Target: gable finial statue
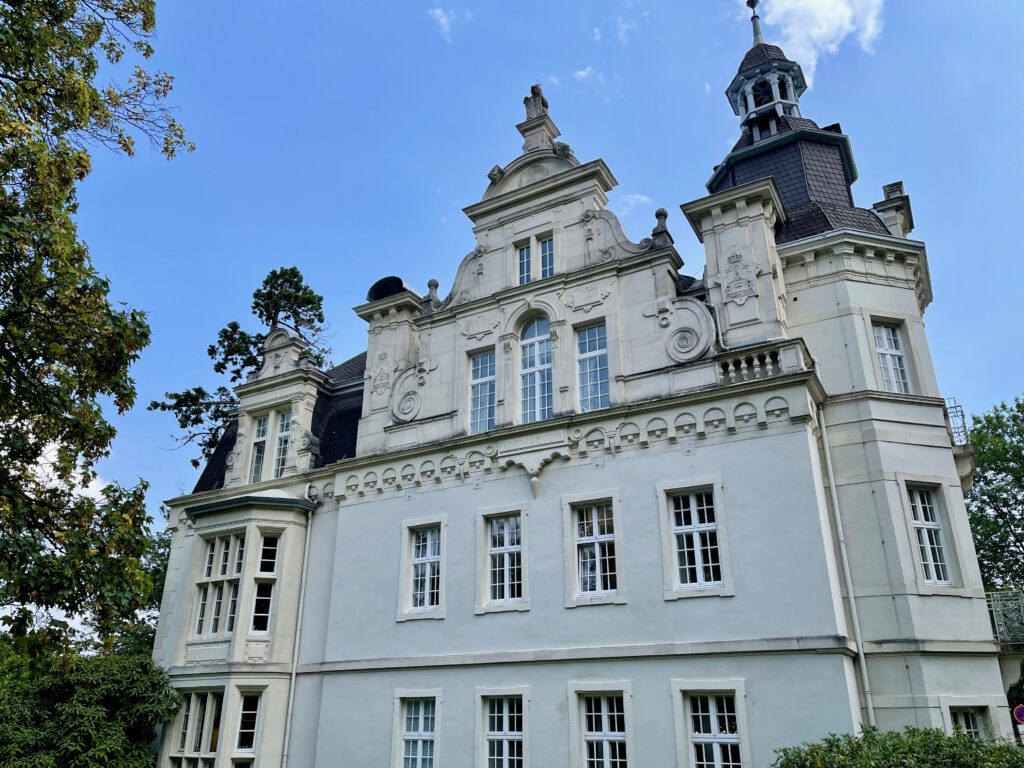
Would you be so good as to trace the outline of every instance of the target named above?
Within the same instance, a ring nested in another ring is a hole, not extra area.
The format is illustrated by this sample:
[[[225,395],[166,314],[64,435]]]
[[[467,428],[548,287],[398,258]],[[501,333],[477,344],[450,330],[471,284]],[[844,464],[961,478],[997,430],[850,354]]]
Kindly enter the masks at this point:
[[[544,96],[540,84],[532,84],[530,91],[530,95],[524,98],[523,102],[525,106],[528,120],[538,117],[543,114],[547,114],[548,108],[548,102]]]

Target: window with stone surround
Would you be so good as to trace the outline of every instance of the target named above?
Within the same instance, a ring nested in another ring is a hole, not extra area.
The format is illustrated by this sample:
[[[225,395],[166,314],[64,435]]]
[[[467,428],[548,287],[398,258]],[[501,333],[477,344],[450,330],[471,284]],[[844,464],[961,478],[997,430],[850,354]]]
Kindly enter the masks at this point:
[[[872,322],[872,329],[882,380],[882,384],[885,391],[902,394],[907,394],[911,392],[901,327],[897,324],[879,322]]]
[[[282,477],[288,465],[288,455],[290,444],[292,413],[289,409],[283,408],[252,416],[251,421],[253,436],[250,446],[248,481],[253,484],[267,479],[268,472],[273,479]]]
[[[586,412],[609,407],[609,385],[606,326],[603,322],[576,330],[577,344],[577,359],[579,379],[579,394],[580,412]]]
[[[580,682],[570,681],[568,685],[571,746],[570,765],[574,768],[627,768],[635,764],[631,685],[630,681],[598,682]]]
[[[541,279],[554,276],[554,242],[553,238],[549,237],[540,241],[541,259]]]
[[[197,588],[196,610],[193,637],[197,639],[215,639],[230,636],[234,628],[234,619],[239,580],[244,560],[244,532],[222,534],[202,540],[203,554]]]
[[[527,322],[523,329],[520,344],[520,383],[521,419],[524,424],[547,419],[553,415],[553,389],[552,354],[549,319],[545,316],[540,315]]]
[[[565,606],[572,607],[605,603],[625,603],[626,597],[622,551],[622,521],[619,511],[622,503],[617,490],[592,494],[574,494],[561,497],[565,542]]]
[[[401,756],[403,768],[435,768],[436,702],[432,697],[421,699],[407,699],[403,701],[402,751]]]
[[[659,502],[664,576],[664,596],[666,600],[710,596],[729,596],[734,594],[727,540],[724,485],[720,476],[702,476],[658,483],[655,488]]]
[[[910,505],[916,546],[925,582],[930,584],[952,586],[953,582],[944,538],[941,514],[933,489],[921,486],[908,485],[907,489]]]
[[[531,261],[531,248],[529,244],[518,247],[518,281],[520,285],[531,283],[532,272]]]
[[[681,768],[753,768],[745,707],[746,687],[744,679],[692,680],[675,679],[670,681],[677,732],[677,765]]]
[[[261,699],[261,694],[257,692],[242,693],[241,699],[235,749],[240,752],[251,752],[255,751],[258,740],[259,715]]]
[[[403,522],[402,571],[402,593],[399,600],[397,620],[444,618],[444,568],[446,516],[442,514]]]
[[[183,702],[178,714],[169,751],[170,755],[170,765],[174,768],[213,768],[220,743],[221,725],[224,703],[224,689],[182,692]]]
[[[492,430],[494,426],[495,412],[495,354],[493,349],[488,351],[473,355],[470,359],[470,434],[477,434]]]

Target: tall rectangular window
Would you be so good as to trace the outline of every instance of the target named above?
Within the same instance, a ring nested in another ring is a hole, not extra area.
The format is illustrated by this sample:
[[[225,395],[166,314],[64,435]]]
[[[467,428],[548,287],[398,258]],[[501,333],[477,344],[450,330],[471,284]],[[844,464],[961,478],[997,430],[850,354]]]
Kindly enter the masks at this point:
[[[180,728],[178,750],[184,752],[187,742],[187,737],[189,725],[191,706],[192,694],[185,694],[183,704],[182,711],[181,730]]]
[[[217,583],[214,587],[213,611],[211,617],[211,635],[215,635],[219,632],[219,627],[223,596],[223,583]]]
[[[873,323],[873,332],[885,391],[909,395],[910,389],[905,360],[905,356],[901,339],[899,326],[891,324]]]
[[[204,572],[205,578],[212,578],[215,559],[215,554],[216,540],[210,540],[207,544],[206,562]]]
[[[409,699],[404,701],[402,743],[403,768],[434,768],[435,740],[435,718],[436,704],[435,699]]]
[[[577,331],[578,362],[581,412],[586,412],[609,407],[609,390],[606,329],[605,324],[601,323]]]
[[[224,577],[227,575],[230,558],[230,551],[231,541],[230,537],[220,539],[221,553],[221,557],[218,571],[219,577]]]
[[[490,518],[488,522],[489,535],[488,542],[489,597],[491,602],[516,601],[522,600],[521,533],[521,515],[517,514]]]
[[[439,608],[440,601],[441,557],[440,542],[440,525],[412,531],[411,585],[410,594],[410,606],[412,610]]]
[[[583,701],[583,741],[585,764],[586,768],[628,768],[624,701],[621,693],[610,695],[585,695]]]
[[[223,693],[215,693],[210,695],[212,696],[212,718],[208,744],[206,752],[215,753],[218,747],[223,697]]]
[[[226,621],[225,634],[231,634],[234,629],[237,608],[238,586],[237,582],[231,584]]]
[[[250,478],[250,482],[254,483],[262,481],[263,468],[266,450],[266,441],[268,426],[268,416],[263,416],[255,420],[252,450],[252,456]]]
[[[509,696],[507,697],[489,697],[485,699],[486,710],[486,727],[485,736],[487,760],[486,768],[523,768],[523,700],[521,696]]]
[[[274,467],[274,478],[278,478],[282,476],[287,463],[288,451],[290,439],[291,419],[292,414],[289,410],[280,414],[278,420],[278,431]]]
[[[251,629],[255,633],[264,633],[268,631],[273,597],[274,582],[261,581],[256,583]]]
[[[573,508],[576,525],[577,572],[577,588],[580,595],[611,593],[617,590],[616,562],[614,532],[613,511],[611,503],[602,502],[594,504],[580,505]]]
[[[718,534],[718,525],[715,514],[712,490],[671,494],[670,507],[672,518],[672,531],[677,567],[677,586],[687,587],[706,586],[717,586],[722,584],[722,573]]]
[[[550,324],[547,317],[539,316],[527,323],[523,330],[520,344],[521,360],[521,410],[523,424],[550,418],[553,414],[552,354],[551,349]]]
[[[278,536],[274,535],[264,535],[262,541],[260,556],[259,571],[262,573],[274,573],[276,569],[278,546]]]
[[[541,278],[547,278],[554,275],[554,258],[553,239],[549,238],[540,242],[541,254]]]
[[[493,351],[471,356],[470,397],[470,434],[477,434],[494,429],[495,397],[495,355]]]
[[[206,694],[198,694],[198,706],[192,746],[192,752],[199,752],[201,747],[207,709],[207,698]]]
[[[924,575],[924,580],[929,583],[944,585],[952,585],[948,563],[946,559],[941,522],[932,489],[918,487],[908,487],[915,536]]]
[[[236,748],[242,751],[251,751],[255,749],[260,698],[260,694],[244,694],[242,698]]]
[[[741,741],[735,703],[734,694],[699,694],[688,696],[688,712],[690,720],[689,739],[694,768],[741,768]]]
[[[196,624],[195,637],[201,637],[203,632],[207,608],[208,588],[206,585],[201,585],[198,591],[198,603]]]
[[[245,536],[238,536],[236,546],[235,557],[234,574],[237,576],[241,574],[244,566],[244,558]]]
[[[526,245],[518,248],[518,273],[520,285],[531,283],[531,259],[530,246]]]

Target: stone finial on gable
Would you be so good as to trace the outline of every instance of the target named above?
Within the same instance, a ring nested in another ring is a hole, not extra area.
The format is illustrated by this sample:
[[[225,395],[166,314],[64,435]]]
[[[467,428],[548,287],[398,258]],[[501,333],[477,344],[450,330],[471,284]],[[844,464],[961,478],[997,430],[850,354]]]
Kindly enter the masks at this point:
[[[524,98],[523,102],[526,109],[526,120],[516,126],[524,138],[523,153],[539,149],[546,149],[550,150],[554,148],[553,140],[561,134],[548,115],[548,103],[539,84],[533,84],[530,95]]]
[[[312,359],[307,353],[309,345],[299,337],[281,328],[272,329],[265,340],[262,351],[262,361],[259,369],[248,376],[247,383],[262,380],[300,368],[307,369],[315,367]]]

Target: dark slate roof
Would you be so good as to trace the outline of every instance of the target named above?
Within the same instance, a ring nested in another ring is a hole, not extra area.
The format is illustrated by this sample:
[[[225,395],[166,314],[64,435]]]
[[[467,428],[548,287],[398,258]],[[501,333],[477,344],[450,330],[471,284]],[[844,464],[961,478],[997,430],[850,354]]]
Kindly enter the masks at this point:
[[[328,378],[332,382],[341,382],[363,377],[366,367],[366,353],[365,351],[340,364],[329,369],[325,372]]]
[[[766,64],[772,61],[790,61],[785,55],[780,47],[770,44],[760,43],[762,44],[755,44],[745,55],[738,69],[738,73]]]
[[[676,277],[676,282],[677,296],[689,296],[701,300],[705,299],[707,291],[706,283],[704,279],[686,275],[678,274]]]
[[[312,417],[312,434],[320,440],[320,455],[315,463],[317,468],[355,455],[357,429],[362,407],[362,387],[347,391],[329,395],[321,392],[317,398]],[[204,468],[192,493],[217,489],[223,486],[227,458],[235,447],[238,424],[233,419],[226,429],[212,456]],[[336,385],[362,379],[366,366],[366,353],[362,352],[325,372],[330,383]]]
[[[890,233],[876,214],[869,210],[854,207],[823,204],[815,200],[791,209],[786,209],[787,219],[776,233],[776,243],[780,245],[815,235],[842,229],[851,229],[874,234],[888,235]]]
[[[224,473],[227,458],[234,449],[237,433],[237,420],[233,419],[226,428],[210,459],[204,468],[194,488],[192,493],[217,489],[223,486]]]

